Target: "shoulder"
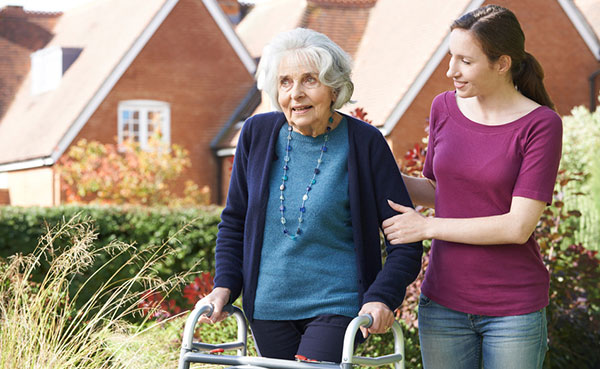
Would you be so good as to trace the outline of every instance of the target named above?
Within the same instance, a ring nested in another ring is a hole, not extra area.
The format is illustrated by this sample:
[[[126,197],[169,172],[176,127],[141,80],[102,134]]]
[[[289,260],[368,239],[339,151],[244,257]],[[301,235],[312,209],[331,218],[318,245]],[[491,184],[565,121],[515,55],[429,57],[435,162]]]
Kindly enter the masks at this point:
[[[541,106],[533,110],[531,114],[531,125],[534,129],[538,130],[551,131],[558,133],[562,133],[562,120],[560,116],[553,110],[546,106]]]
[[[433,99],[432,104],[432,109],[441,109],[446,110],[450,107],[452,102],[455,101],[455,92],[453,91],[446,91],[439,94]]]
[[[341,114],[346,118],[348,126],[349,135],[360,138],[362,141],[366,138],[383,138],[381,131],[376,127],[372,125],[354,117],[345,114]]]
[[[266,130],[271,129],[275,125],[285,118],[284,114],[281,112],[276,111],[270,112],[257,114],[250,117],[245,121],[242,130]]]
[[[560,116],[555,111],[550,108],[546,106],[540,106],[533,111],[533,115],[538,119],[548,122],[550,124],[562,124],[562,120]]]
[[[456,102],[455,91],[447,91],[437,95],[432,101],[429,119],[429,133],[435,135],[436,133],[445,123],[451,116],[454,120],[461,115],[456,111],[458,110]]]
[[[454,91],[447,91],[437,95],[433,100],[431,105],[430,118],[430,123],[435,123],[435,121],[440,119],[451,114],[457,107],[455,93]]]
[[[284,114],[281,112],[270,112],[266,113],[262,113],[251,116],[243,124],[240,135],[242,139],[252,139],[255,137],[268,137],[273,130],[281,124],[285,118]]]

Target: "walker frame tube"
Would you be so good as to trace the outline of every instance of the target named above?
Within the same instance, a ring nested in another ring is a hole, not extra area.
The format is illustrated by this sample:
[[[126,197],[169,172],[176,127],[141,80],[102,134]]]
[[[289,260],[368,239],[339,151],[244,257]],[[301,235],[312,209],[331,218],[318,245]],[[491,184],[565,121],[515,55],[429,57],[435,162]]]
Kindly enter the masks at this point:
[[[236,318],[238,330],[237,335],[237,341],[219,344],[209,344],[197,342],[193,342],[193,336],[196,324],[200,316],[204,314],[210,316],[213,311],[212,305],[202,305],[196,304],[195,308],[187,319],[184,331],[178,369],[189,369],[192,362],[222,365],[242,365],[256,368],[289,369],[350,369],[354,365],[377,366],[394,363],[395,369],[405,369],[404,350],[404,339],[400,325],[396,320],[391,327],[394,335],[394,354],[387,355],[374,358],[357,356],[353,356],[355,337],[361,326],[368,327],[373,323],[371,315],[362,315],[355,318],[351,321],[345,332],[341,363],[321,363],[301,362],[290,360],[246,356],[247,352],[247,338],[248,328],[246,320],[241,309],[232,305],[228,305],[223,309]],[[237,356],[229,355],[216,355],[198,352],[199,351],[209,351],[215,349],[232,350],[237,348]]]

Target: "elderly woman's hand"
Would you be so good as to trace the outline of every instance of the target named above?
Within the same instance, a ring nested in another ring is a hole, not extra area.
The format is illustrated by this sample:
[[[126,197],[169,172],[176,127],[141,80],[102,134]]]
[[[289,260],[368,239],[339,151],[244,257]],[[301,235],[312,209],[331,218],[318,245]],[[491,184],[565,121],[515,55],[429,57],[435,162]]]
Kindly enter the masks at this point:
[[[198,321],[202,323],[215,323],[223,320],[228,317],[227,313],[222,311],[223,307],[228,303],[231,293],[231,291],[227,288],[220,287],[216,287],[213,291],[200,300],[199,303],[202,305],[209,305],[209,304],[213,306],[213,312],[210,318],[205,315],[201,316]]]
[[[360,329],[365,339],[369,334],[385,333],[392,325],[394,320],[394,315],[392,311],[383,303],[379,302],[369,302],[364,304],[358,314],[358,315],[369,314],[373,317],[373,323],[370,328],[360,327]]]
[[[397,204],[390,200],[388,200],[390,207],[394,210],[400,213],[400,214],[387,219],[382,223],[382,227],[387,240],[392,244],[410,243],[419,241],[430,238],[428,235],[429,218],[423,216],[417,212],[412,208]]]

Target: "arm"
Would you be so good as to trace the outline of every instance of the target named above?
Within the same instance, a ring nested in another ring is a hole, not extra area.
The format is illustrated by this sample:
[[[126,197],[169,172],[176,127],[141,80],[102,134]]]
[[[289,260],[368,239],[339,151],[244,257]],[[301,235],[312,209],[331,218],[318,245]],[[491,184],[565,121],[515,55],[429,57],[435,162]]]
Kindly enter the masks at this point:
[[[426,178],[420,178],[406,175],[402,173],[402,178],[404,182],[413,203],[419,205],[431,208],[435,208],[435,194],[436,182],[430,179]]]
[[[461,219],[425,217],[410,208],[390,202],[390,207],[401,213],[384,221],[383,227],[386,237],[391,244],[395,244],[433,238],[453,242],[482,245],[511,244],[522,244],[526,242],[534,231],[546,204],[545,202],[522,197],[514,196],[512,200],[510,209],[508,213],[493,216]]]
[[[385,243],[387,256],[383,267],[380,271],[381,255],[379,232],[383,220],[396,214],[386,202],[390,198],[404,205],[413,207],[396,162],[383,136],[378,131],[372,133],[364,132],[357,133],[355,162],[359,169],[358,176],[361,190],[360,195],[360,219],[355,219],[363,227],[364,251],[362,256],[365,267],[371,269],[369,277],[370,282],[363,296],[363,305],[359,314],[370,313],[374,318],[374,325],[366,331],[370,333],[384,333],[393,321],[393,312],[402,302],[408,285],[413,282],[421,268],[422,246],[420,242],[392,245],[388,242]]]
[[[227,289],[229,300],[222,305],[233,301],[241,294],[243,279],[242,271],[243,267],[244,232],[248,200],[247,169],[250,147],[250,135],[251,117],[242,129],[235,155],[234,160],[227,199],[227,203],[221,215],[221,221],[218,227],[215,255],[215,265],[214,292],[219,288]],[[218,294],[220,300],[223,294]],[[215,305],[215,310],[219,307]]]

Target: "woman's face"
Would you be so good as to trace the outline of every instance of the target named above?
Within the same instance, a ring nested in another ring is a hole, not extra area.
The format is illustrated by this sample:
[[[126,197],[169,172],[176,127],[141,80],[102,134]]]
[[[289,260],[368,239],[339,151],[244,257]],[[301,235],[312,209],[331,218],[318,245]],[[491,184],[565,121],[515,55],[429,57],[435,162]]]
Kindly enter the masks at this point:
[[[295,130],[305,135],[315,136],[324,133],[329,118],[332,114],[331,107],[332,103],[335,99],[334,94],[331,88],[322,84],[318,78],[318,71],[316,67],[300,61],[296,58],[288,55],[283,57],[278,70],[278,101],[287,120]]]
[[[498,83],[505,82],[505,78],[499,74],[497,64],[490,62],[488,58],[483,52],[477,39],[467,30],[457,28],[452,31],[450,35],[450,59],[447,77],[452,78],[454,82],[454,86],[459,97],[464,98],[487,95],[497,90]]]

